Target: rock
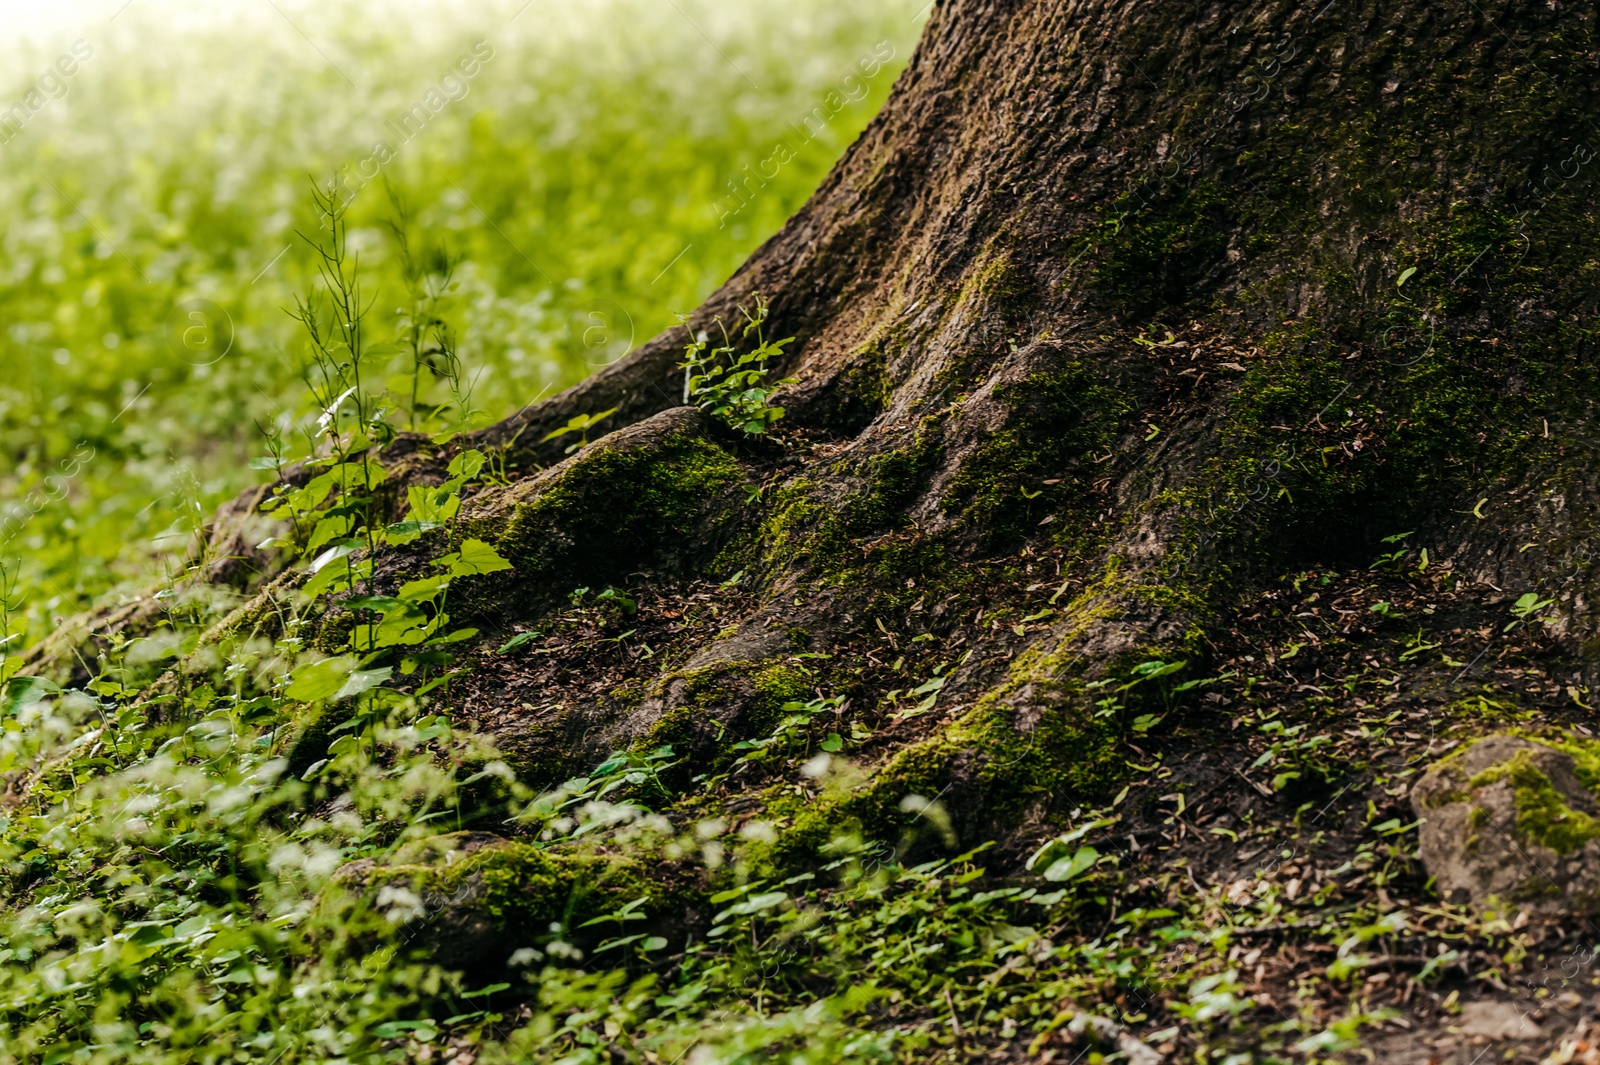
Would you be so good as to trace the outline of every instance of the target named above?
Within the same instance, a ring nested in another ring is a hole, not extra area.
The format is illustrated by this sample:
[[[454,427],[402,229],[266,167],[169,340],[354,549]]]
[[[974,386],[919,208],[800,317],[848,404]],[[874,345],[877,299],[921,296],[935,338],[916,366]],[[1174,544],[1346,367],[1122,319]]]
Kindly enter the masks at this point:
[[[1528,1010],[1512,1002],[1486,1000],[1464,1004],[1459,1020],[1461,1035],[1498,1040],[1532,1041],[1543,1037],[1543,1030],[1527,1015]]]
[[[384,861],[361,859],[341,867],[333,877],[345,890],[365,896],[388,923],[402,950],[416,949],[443,967],[483,973],[502,972],[518,949],[546,947],[558,940],[578,956],[614,934],[615,924],[586,928],[586,924],[632,902],[642,923],[630,930],[682,938],[682,930],[659,918],[662,907],[682,912],[685,898],[699,898],[704,886],[697,880],[687,882],[678,896],[669,886],[685,864],[679,858],[666,859],[659,850],[638,841],[625,854],[583,838],[552,848],[482,832],[460,831],[409,842]]]
[[[471,968],[504,961],[510,950],[505,944],[504,931],[481,905],[487,894],[484,873],[489,852],[507,852],[516,845],[494,834],[466,831],[427,838],[402,846],[387,864],[364,858],[347,864],[335,872],[335,880],[353,889],[372,892],[378,905],[400,928],[400,944],[421,946],[438,963],[448,968]],[[449,877],[449,871],[475,855],[472,871],[463,877]]]
[[[1421,858],[1443,899],[1504,913],[1520,910],[1548,914],[1600,912],[1600,803],[1594,788],[1600,781],[1600,744],[1575,739],[1559,741],[1493,734],[1432,766],[1412,790],[1413,809],[1421,820]]]

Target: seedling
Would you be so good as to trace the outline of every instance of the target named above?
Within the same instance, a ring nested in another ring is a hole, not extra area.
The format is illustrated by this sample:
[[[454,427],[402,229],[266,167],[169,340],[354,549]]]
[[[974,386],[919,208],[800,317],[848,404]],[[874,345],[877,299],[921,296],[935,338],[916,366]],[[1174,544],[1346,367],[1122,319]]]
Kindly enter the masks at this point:
[[[1528,592],[1520,596],[1511,607],[1513,621],[1507,624],[1503,631],[1508,632],[1520,625],[1524,626],[1533,621],[1549,623],[1557,619],[1550,617],[1534,617],[1541,611],[1553,604],[1553,599],[1540,599],[1536,592]]]
[[[755,334],[756,348],[742,354],[735,354],[735,341],[720,317],[714,321],[722,334],[723,344],[708,351],[709,337],[702,331],[686,346],[683,367],[685,375],[685,401],[697,405],[728,426],[752,435],[764,435],[785,411],[769,401],[778,388],[795,383],[794,377],[769,382],[768,360],[783,356],[785,347],[794,337],[773,341],[765,340],[764,325],[769,313],[768,303],[760,294],[756,294],[753,311],[739,305],[738,310],[746,322],[739,338],[746,339]]]
[[[546,442],[575,432],[580,434],[580,439],[566,448],[564,453],[570,455],[589,445],[588,431],[615,413],[616,407],[598,413],[580,414],[573,417],[564,426],[549,433],[540,440]]]

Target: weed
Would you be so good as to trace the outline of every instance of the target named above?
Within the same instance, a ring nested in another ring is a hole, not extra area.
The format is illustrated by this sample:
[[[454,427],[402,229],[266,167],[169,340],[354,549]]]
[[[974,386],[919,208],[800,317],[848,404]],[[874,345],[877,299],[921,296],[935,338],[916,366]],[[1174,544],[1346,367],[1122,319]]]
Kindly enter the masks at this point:
[[[769,382],[768,359],[780,358],[793,337],[768,342],[763,331],[770,310],[766,301],[759,293],[754,296],[753,310],[740,305],[738,311],[745,321],[739,338],[745,342],[755,333],[755,348],[737,354],[734,340],[720,316],[713,323],[722,332],[723,344],[708,351],[709,337],[702,331],[686,346],[683,367],[685,377],[685,402],[692,402],[732,428],[754,435],[764,435],[785,411],[769,401],[778,389],[796,382],[792,377]]]

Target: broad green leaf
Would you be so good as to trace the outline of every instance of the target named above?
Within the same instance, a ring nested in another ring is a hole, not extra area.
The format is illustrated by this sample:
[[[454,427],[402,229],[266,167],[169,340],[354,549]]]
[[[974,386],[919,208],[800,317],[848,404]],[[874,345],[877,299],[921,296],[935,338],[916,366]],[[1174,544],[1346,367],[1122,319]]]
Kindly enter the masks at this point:
[[[345,682],[334,697],[335,701],[350,698],[380,686],[392,676],[393,670],[389,666],[374,670],[352,670]]]
[[[13,716],[22,706],[39,701],[46,695],[58,693],[62,690],[55,682],[43,677],[24,675],[12,676],[4,687],[5,697],[3,707],[4,716]]]
[[[313,552],[324,545],[349,533],[353,524],[353,518],[347,514],[331,514],[321,519],[313,531],[305,549],[307,553]]]
[[[399,589],[398,593],[401,598],[413,603],[431,602],[450,586],[450,578],[449,574],[444,574],[408,582]]]
[[[302,665],[293,672],[291,682],[284,694],[289,699],[304,702],[312,702],[328,698],[339,692],[346,682],[354,666],[354,660],[347,656],[340,656]]]
[[[388,525],[385,530],[388,542],[392,545],[399,546],[413,542],[426,532],[443,527],[440,522],[420,521],[405,521]]]
[[[497,650],[496,654],[507,654],[526,645],[539,637],[541,634],[537,632],[524,632],[513,637],[505,643]]]
[[[301,488],[290,492],[287,497],[287,505],[296,511],[303,512],[312,510],[322,506],[339,481],[337,475],[330,471],[318,475]]]
[[[743,916],[764,911],[780,905],[789,900],[789,894],[779,891],[751,895],[745,901],[719,912],[714,918],[714,923],[721,924],[729,916]]]
[[[308,597],[315,598],[333,592],[342,591],[352,586],[353,582],[361,579],[371,573],[372,560],[368,558],[352,566],[340,565],[328,565],[313,574],[302,589]]]
[[[1048,868],[1060,859],[1072,855],[1076,849],[1072,845],[1090,833],[1117,823],[1115,818],[1102,818],[1082,825],[1045,843],[1025,863],[1025,869],[1031,871],[1039,867]]]
[[[458,477],[470,480],[476,477],[482,469],[486,461],[486,456],[481,452],[475,449],[469,449],[455,457],[448,466],[448,473],[453,477]]]
[[[448,576],[452,578],[475,575],[482,575],[512,569],[511,564],[506,560],[492,547],[483,541],[475,539],[467,539],[462,543],[460,551],[449,563]]]
[[[323,552],[315,558],[308,568],[309,573],[315,575],[337,560],[349,556],[355,549],[355,545],[345,542],[334,546]]]
[[[342,601],[342,605],[349,610],[369,609],[387,613],[399,608],[412,608],[411,604],[405,600],[390,596],[357,596]]]
[[[407,520],[437,524],[451,521],[459,512],[462,500],[456,492],[441,487],[412,485],[407,490],[409,509]]]
[[[508,989],[511,986],[507,983],[495,983],[474,991],[462,993],[459,997],[468,999],[492,995]]]
[[[1099,852],[1092,847],[1086,846],[1078,849],[1071,857],[1064,857],[1054,862],[1043,874],[1046,879],[1053,882],[1062,882],[1074,879],[1092,867],[1100,858]]]

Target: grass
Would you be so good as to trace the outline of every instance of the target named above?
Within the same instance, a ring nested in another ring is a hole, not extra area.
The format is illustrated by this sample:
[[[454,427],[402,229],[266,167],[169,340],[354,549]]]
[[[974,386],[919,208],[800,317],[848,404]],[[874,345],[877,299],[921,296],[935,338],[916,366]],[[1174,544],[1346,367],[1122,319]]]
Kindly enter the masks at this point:
[[[592,374],[692,309],[801,204],[884,98],[921,25],[907,4],[596,1],[576,7],[481,0],[448,8],[271,4],[220,20],[199,6],[137,4],[78,29],[60,17],[30,43],[9,45],[13,81],[0,85],[0,315],[0,682],[16,671],[14,653],[75,612],[159,586],[180,594],[193,535],[213,509],[291,454],[359,445],[396,427],[446,433],[487,423]],[[396,883],[375,896],[345,889],[334,870],[487,815],[494,825],[531,806],[494,750],[383,680],[450,661],[444,598],[450,578],[505,566],[491,548],[467,538],[442,576],[409,584],[411,599],[375,600],[347,640],[368,670],[314,652],[310,618],[279,618],[273,640],[230,640],[207,680],[161,692],[150,683],[217,613],[179,607],[155,638],[113,647],[85,688],[65,692],[28,677],[0,686],[0,766],[29,796],[0,819],[0,1062],[425,1060],[452,1047],[483,1046],[540,1060],[586,1060],[625,1027],[635,1048],[691,1046],[706,1019],[698,995],[732,1010],[717,1040],[743,1048],[816,1042],[819,1055],[861,1041],[843,1019],[862,996],[829,998],[827,1024],[747,1012],[744,963],[712,946],[697,950],[679,987],[650,992],[651,939],[625,938],[628,905],[618,911],[616,962],[582,971],[565,932],[520,960],[541,1019],[506,1015],[505,983],[465,978],[414,949],[443,918],[440,900]],[[335,462],[328,474],[350,489],[326,512],[309,499],[310,537],[413,537],[364,524],[359,500],[382,471]],[[731,197],[744,169],[772,160],[780,137],[797,146],[753,196]],[[803,140],[790,133],[834,90],[851,99]],[[443,498],[413,501],[414,526],[434,529]],[[316,764],[287,772],[315,720]],[[362,578],[349,561],[326,568],[336,590]],[[309,195],[332,182],[335,205]]]
[[[795,210],[883,101],[921,26],[914,4],[763,1],[745,5],[599,0],[581,6],[478,0],[439,14],[420,4],[374,10],[284,3],[219,18],[191,3],[133,4],[110,22],[61,16],[9,54],[0,106],[42,104],[19,125],[0,129],[0,210],[9,221],[0,250],[0,550],[30,639],[92,603],[143,589],[154,572],[181,570],[193,530],[215,506],[262,476],[247,466],[266,454],[259,426],[284,432],[306,413],[305,344],[286,310],[315,275],[315,256],[295,232],[317,232],[307,181],[339,180],[349,204],[350,243],[369,285],[368,343],[390,346],[380,378],[394,407],[412,410],[414,358],[442,325],[463,368],[459,395],[439,385],[418,398],[428,430],[482,424],[582,379],[690,311]],[[728,188],[767,159],[784,136],[798,148],[738,211]],[[852,100],[803,144],[791,133],[835,89]],[[399,217],[425,300],[419,307],[391,224]]]

